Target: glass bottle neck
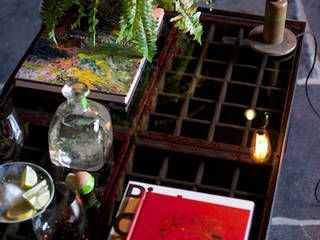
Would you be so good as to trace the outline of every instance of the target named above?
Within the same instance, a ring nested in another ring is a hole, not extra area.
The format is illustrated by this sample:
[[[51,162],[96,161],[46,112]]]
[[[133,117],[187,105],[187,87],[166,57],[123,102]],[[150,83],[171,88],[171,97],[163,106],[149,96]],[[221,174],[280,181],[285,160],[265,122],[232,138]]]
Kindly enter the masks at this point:
[[[86,97],[84,96],[75,96],[67,98],[67,103],[69,108],[73,109],[73,111],[80,112],[87,111],[88,105],[88,101]]]
[[[90,91],[88,87],[84,83],[80,82],[68,82],[62,89],[62,93],[67,100],[68,107],[70,107],[73,111],[80,112],[86,111],[86,110],[88,106],[88,102],[86,97],[88,96]]]

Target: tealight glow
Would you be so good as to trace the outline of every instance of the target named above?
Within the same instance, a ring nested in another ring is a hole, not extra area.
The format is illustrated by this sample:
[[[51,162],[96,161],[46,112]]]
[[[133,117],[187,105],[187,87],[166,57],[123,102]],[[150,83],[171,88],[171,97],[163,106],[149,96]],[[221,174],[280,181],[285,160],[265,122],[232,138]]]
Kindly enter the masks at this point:
[[[251,147],[252,149],[251,153],[254,160],[261,163],[268,161],[271,155],[271,146],[269,137],[267,132],[265,131],[255,131],[252,141]]]

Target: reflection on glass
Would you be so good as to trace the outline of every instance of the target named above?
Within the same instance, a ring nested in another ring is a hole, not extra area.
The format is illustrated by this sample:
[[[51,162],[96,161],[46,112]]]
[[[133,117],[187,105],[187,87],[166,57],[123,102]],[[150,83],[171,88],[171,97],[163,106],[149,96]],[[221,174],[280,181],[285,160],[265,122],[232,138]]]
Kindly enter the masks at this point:
[[[9,101],[0,111],[0,161],[3,162],[13,160],[19,155],[20,151],[23,146],[23,133],[17,119],[17,117],[14,111],[11,101]]]
[[[70,191],[68,187],[63,183],[57,183],[56,186],[56,195],[54,200],[44,213],[38,216],[33,219],[33,228],[36,236],[38,240],[68,240],[85,239],[84,233],[86,229],[87,223],[85,212],[81,199],[76,195]]]

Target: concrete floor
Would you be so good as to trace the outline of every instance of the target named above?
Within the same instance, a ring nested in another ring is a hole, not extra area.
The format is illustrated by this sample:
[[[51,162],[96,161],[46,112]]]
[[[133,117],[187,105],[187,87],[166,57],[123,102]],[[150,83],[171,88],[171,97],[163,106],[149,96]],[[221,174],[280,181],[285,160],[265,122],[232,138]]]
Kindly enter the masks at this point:
[[[320,1],[316,0],[299,0],[303,2],[305,12],[307,17],[307,19],[311,26],[312,31],[316,34],[318,45],[320,45],[320,23],[319,25],[320,19]],[[320,53],[320,49],[318,49],[318,53]]]
[[[22,1],[24,0],[1,0],[0,3],[0,70],[0,91],[3,85],[8,79],[36,35],[40,27],[39,10],[40,0]]]

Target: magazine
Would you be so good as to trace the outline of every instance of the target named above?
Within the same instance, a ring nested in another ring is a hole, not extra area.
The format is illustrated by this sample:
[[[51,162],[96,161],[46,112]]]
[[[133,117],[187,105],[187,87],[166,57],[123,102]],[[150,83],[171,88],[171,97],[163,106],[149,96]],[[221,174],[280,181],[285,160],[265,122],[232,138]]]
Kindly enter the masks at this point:
[[[118,212],[109,235],[108,240],[115,240],[136,239],[136,235],[140,240],[144,240],[144,236],[140,235],[146,233],[151,234],[152,238],[145,239],[155,239],[160,234],[159,230],[160,228],[164,230],[173,226],[179,226],[179,229],[175,233],[177,237],[184,234],[188,234],[191,232],[181,232],[180,229],[192,228],[192,225],[196,225],[193,230],[194,233],[200,236],[203,234],[210,234],[218,239],[231,240],[239,239],[244,240],[248,239],[251,225],[254,207],[254,203],[251,201],[197,192],[139,182],[131,181],[128,184],[120,205]],[[150,193],[153,193],[151,197],[151,207],[154,211],[147,210],[141,215],[145,206],[143,202]],[[137,222],[150,225],[148,228],[142,227],[145,231],[140,231],[141,229],[135,232]],[[206,223],[199,229],[199,222]],[[198,224],[191,223],[198,220]],[[180,219],[183,217],[183,221],[173,219]],[[149,221],[144,221],[146,216]],[[208,223],[211,227],[206,227]],[[163,240],[168,238],[159,238]],[[203,238],[194,238],[198,240]],[[145,230],[150,228],[150,231]]]

